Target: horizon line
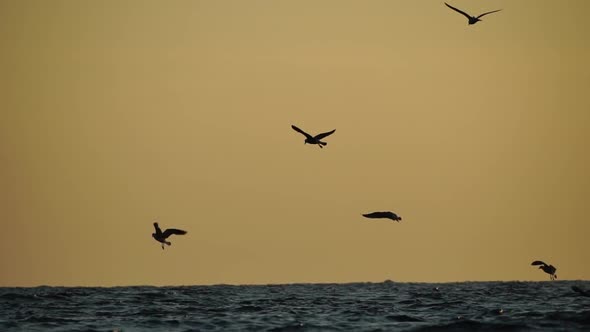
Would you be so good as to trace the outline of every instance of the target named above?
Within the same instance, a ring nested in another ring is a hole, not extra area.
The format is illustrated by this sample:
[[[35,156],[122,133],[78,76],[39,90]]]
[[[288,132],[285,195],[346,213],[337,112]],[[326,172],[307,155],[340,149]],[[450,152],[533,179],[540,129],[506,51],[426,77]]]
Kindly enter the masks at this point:
[[[303,282],[281,283],[223,283],[201,284],[172,284],[156,285],[140,284],[118,285],[111,285],[107,286],[103,285],[53,285],[43,284],[32,286],[0,286],[0,289],[7,288],[112,288],[135,287],[153,287],[157,288],[162,287],[204,287],[227,286],[237,287],[242,286],[277,286],[300,285],[336,285],[359,284],[419,284],[446,284],[469,283],[496,283],[501,282],[505,283],[518,282],[590,282],[590,279],[572,279],[550,280],[476,280],[454,281],[441,281],[437,282],[419,281],[396,281],[389,279],[381,281],[360,281],[338,282]]]

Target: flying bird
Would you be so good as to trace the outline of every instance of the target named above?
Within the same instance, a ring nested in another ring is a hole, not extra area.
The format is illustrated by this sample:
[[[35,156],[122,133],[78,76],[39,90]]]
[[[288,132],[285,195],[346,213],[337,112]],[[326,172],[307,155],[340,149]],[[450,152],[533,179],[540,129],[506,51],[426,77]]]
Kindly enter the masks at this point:
[[[173,235],[182,235],[187,234],[187,232],[183,230],[177,229],[166,229],[163,233],[161,230],[157,222],[154,222],[153,224],[155,228],[155,233],[152,234],[152,237],[157,241],[162,243],[162,249],[164,249],[165,245],[171,246],[171,242],[165,240],[170,236]]]
[[[471,25],[476,23],[479,21],[481,21],[480,18],[486,15],[500,11],[501,11],[501,9],[488,12],[481,14],[478,16],[472,16],[459,9],[456,8],[450,5],[445,2],[445,5],[455,11],[467,17],[468,21],[468,25]]]
[[[547,265],[546,263],[537,260],[532,262],[531,265],[535,266],[540,265],[539,268],[540,269],[541,269],[546,273],[550,275],[550,279],[553,280],[557,279],[557,275],[555,274],[556,270],[556,268],[552,265]]]
[[[296,131],[302,134],[306,137],[304,144],[317,144],[321,149],[322,147],[328,144],[326,142],[322,142],[321,139],[326,137],[332,134],[336,131],[335,129],[329,132],[322,133],[315,136],[312,136],[299,128],[293,125],[290,127]]]
[[[364,217],[373,219],[380,218],[387,218],[398,222],[402,220],[402,218],[393,212],[387,211],[383,212],[374,212],[366,214],[363,214]]]

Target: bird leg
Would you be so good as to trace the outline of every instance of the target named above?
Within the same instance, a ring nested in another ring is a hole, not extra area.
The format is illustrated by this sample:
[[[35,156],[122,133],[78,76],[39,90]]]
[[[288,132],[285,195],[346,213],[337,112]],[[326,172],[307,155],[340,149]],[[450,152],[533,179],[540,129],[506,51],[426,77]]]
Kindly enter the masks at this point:
[[[162,250],[164,250],[165,246],[164,248],[164,244],[162,244]]]

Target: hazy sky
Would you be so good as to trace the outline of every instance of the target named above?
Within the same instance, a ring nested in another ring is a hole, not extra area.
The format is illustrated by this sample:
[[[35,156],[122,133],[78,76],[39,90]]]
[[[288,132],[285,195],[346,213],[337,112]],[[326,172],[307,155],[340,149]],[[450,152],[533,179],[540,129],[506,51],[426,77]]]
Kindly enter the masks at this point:
[[[473,14],[503,8],[470,27],[465,18],[445,7],[443,1],[346,1],[342,0],[244,1],[49,1],[3,0],[0,9],[0,286],[69,285],[149,285],[378,281],[548,280],[548,276],[529,264],[537,258],[556,265],[559,279],[590,279],[589,217],[590,189],[590,24],[587,17],[590,1],[501,0],[485,1],[451,0],[451,4]],[[164,251],[151,237],[155,220],[165,227],[186,228],[188,235],[171,238],[173,245]],[[304,137],[290,129],[292,123],[313,134],[335,129],[325,149],[303,144]],[[390,209],[404,217],[401,223],[365,220],[360,213]]]

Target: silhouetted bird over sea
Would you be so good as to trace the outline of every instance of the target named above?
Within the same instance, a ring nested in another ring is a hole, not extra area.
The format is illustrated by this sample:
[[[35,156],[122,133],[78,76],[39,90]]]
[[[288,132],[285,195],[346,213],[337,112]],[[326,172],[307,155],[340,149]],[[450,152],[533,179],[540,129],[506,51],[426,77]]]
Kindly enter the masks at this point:
[[[488,12],[481,14],[478,16],[477,17],[469,15],[461,10],[454,7],[450,5],[445,2],[445,5],[455,11],[467,17],[468,21],[468,25],[471,25],[476,23],[479,21],[481,21],[480,18],[486,15],[500,11],[501,11],[501,9]]]
[[[364,217],[373,219],[380,218],[385,218],[400,222],[402,218],[393,212],[387,211],[383,212],[374,212],[367,214],[363,214]]]
[[[539,269],[541,269],[546,273],[550,275],[550,279],[553,280],[557,279],[557,275],[555,274],[556,270],[556,269],[553,265],[549,265],[541,261],[533,261],[531,265],[535,266],[540,264]]]
[[[296,131],[302,134],[306,137],[304,144],[308,143],[309,144],[317,144],[321,149],[322,147],[328,144],[326,142],[322,142],[321,139],[330,135],[334,133],[335,129],[329,132],[322,133],[315,136],[312,136],[299,128],[293,125],[290,127]]]
[[[166,241],[167,238],[172,235],[182,235],[187,234],[187,232],[183,230],[177,229],[166,229],[163,233],[161,230],[157,222],[154,222],[153,224],[155,228],[155,233],[152,234],[152,237],[156,240],[162,243],[162,249],[164,249],[164,244],[170,246],[171,242]]]

